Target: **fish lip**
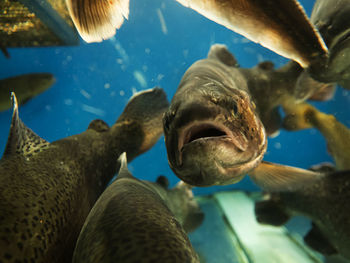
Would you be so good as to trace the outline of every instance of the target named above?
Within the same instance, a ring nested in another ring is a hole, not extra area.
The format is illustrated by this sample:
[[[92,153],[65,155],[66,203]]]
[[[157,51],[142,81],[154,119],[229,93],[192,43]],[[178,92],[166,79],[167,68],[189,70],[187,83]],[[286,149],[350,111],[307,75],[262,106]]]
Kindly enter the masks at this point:
[[[192,122],[186,126],[181,131],[178,136],[178,153],[179,151],[178,165],[181,166],[182,164],[182,153],[185,147],[189,146],[196,143],[212,140],[229,141],[240,151],[245,151],[247,147],[246,145],[241,145],[235,140],[233,132],[223,124],[219,122],[206,120],[204,121],[196,121]],[[199,132],[208,128],[212,128],[217,130],[224,135],[212,136],[206,136],[198,138],[191,140],[191,135],[195,134]],[[243,133],[244,140],[248,141]]]

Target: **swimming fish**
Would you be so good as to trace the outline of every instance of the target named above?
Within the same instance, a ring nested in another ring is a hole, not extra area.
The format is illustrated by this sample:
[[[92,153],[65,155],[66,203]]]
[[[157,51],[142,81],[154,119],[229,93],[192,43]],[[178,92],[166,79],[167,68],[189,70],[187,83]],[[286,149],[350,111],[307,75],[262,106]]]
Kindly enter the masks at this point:
[[[170,166],[178,177],[188,184],[199,186],[222,185],[235,183],[239,181],[248,173],[257,184],[265,189],[273,190],[294,188],[303,183],[314,180],[322,175],[302,169],[270,163],[262,161],[267,147],[266,132],[257,112],[262,112],[256,107],[258,98],[265,99],[271,95],[265,91],[258,96],[257,89],[253,98],[251,90],[256,89],[253,83],[266,85],[258,88],[262,91],[265,87],[269,87],[270,83],[250,81],[249,78],[256,78],[260,76],[254,71],[249,77],[248,70],[243,71],[237,67],[237,62],[224,45],[213,45],[209,52],[208,58],[196,62],[186,71],[172,100],[169,109],[164,115],[163,122],[166,147]],[[288,86],[288,78],[283,82],[277,82],[278,87]],[[267,75],[262,75],[263,80]]]
[[[41,138],[23,124],[18,115],[18,104],[13,94],[14,109],[9,137],[5,151],[0,163],[0,262],[71,262],[75,244],[86,217],[97,199],[119,168],[115,161],[120,154],[126,151],[130,160],[149,149],[159,138],[162,133],[161,117],[168,106],[166,96],[162,89],[156,88],[138,93],[130,99],[123,112],[114,125],[110,127],[102,120],[93,120],[85,132],[55,141],[50,143]]]
[[[327,48],[320,36],[308,19],[301,5],[295,0],[274,1],[230,0],[219,1],[211,0],[176,0],[181,4],[194,10],[217,23],[245,36],[249,39],[258,43],[281,55],[294,60],[304,67],[308,67],[310,65],[319,67],[327,56]],[[91,1],[83,0],[66,0],[67,6],[73,21],[82,38],[87,42],[98,42],[111,37],[115,34],[116,29],[120,28],[124,20],[128,18],[129,12],[129,0],[121,0],[107,1],[95,0]]]
[[[304,238],[305,242],[312,248],[325,255],[330,255],[339,254],[350,260],[350,218],[349,214],[350,208],[350,204],[348,201],[350,197],[350,130],[336,119],[333,115],[326,114],[319,111],[314,107],[306,103],[301,103],[285,110],[286,114],[283,125],[287,130],[299,130],[313,127],[319,130],[323,135],[327,142],[328,149],[335,161],[335,168],[329,164],[322,164],[317,166],[313,166],[311,170],[322,170],[328,172],[321,179],[312,184],[308,184],[296,191],[276,192],[266,194],[264,200],[256,203],[255,210],[257,219],[260,223],[276,225],[284,225],[293,215],[304,215],[311,219],[313,223],[311,230]]]
[[[350,170],[350,129],[336,119],[334,115],[322,113],[314,107],[306,103],[300,103],[302,104],[293,105],[293,107],[284,109],[286,116],[283,122],[284,128],[288,130],[298,130],[310,128],[315,128],[319,130],[326,139],[328,150],[334,159],[337,170]]]
[[[350,0],[317,0],[315,3],[310,20],[318,29],[329,49],[329,58],[325,66],[310,70],[310,74],[317,80],[325,82],[336,82],[345,88],[350,90],[350,9]]]
[[[127,170],[126,155],[124,152],[120,157],[121,167],[117,179],[104,191],[90,212],[79,236],[73,258],[73,263],[86,262],[116,262],[126,263],[131,262],[157,262],[161,263],[174,262],[199,262],[199,259],[190,242],[183,227],[187,224],[199,226],[203,220],[204,215],[200,210],[198,205],[193,198],[191,187],[180,181],[173,189],[167,189],[162,184],[138,180]],[[188,223],[185,221],[193,221]]]
[[[263,201],[258,201],[255,205],[255,213],[258,222],[278,226],[285,224],[292,216],[299,215],[305,216],[312,220],[312,228],[304,238],[305,243],[315,250],[327,256],[339,254],[350,260],[350,218],[349,214],[350,208],[350,170],[329,173],[315,183],[308,184],[295,191],[266,193]]]
[[[0,80],[0,112],[11,108],[11,104],[10,95],[12,91],[16,93],[17,100],[20,105],[23,104],[29,100],[43,92],[52,86],[55,81],[55,79],[53,75],[49,73],[33,73],[29,74],[20,75]]]

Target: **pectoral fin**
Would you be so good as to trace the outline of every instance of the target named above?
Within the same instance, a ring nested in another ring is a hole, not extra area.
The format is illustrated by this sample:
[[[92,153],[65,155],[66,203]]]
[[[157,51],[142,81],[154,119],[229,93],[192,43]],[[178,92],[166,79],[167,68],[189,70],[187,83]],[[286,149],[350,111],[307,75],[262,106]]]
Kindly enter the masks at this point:
[[[71,17],[81,37],[87,42],[100,42],[104,39],[107,39],[111,37],[115,34],[116,30],[120,28],[124,21],[124,18],[127,19],[129,14],[129,0],[112,0],[108,1],[92,0],[66,0],[67,6]]]
[[[259,166],[249,173],[250,177],[256,184],[262,188],[267,191],[294,191],[308,184],[316,181],[323,177],[323,174],[299,168],[288,166],[280,165],[262,161]]]

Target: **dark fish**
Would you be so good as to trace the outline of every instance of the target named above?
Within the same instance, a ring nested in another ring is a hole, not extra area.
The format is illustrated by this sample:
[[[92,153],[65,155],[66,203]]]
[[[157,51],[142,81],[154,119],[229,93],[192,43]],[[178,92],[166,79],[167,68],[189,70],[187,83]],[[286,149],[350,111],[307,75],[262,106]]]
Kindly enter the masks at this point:
[[[16,92],[17,100],[20,105],[23,104],[29,100],[43,92],[52,86],[55,81],[55,79],[53,75],[49,73],[31,73],[12,77],[0,80],[0,112],[11,108],[11,103],[10,96],[11,92]]]
[[[308,67],[311,64],[316,65],[322,62],[327,56],[327,48],[320,36],[308,19],[301,5],[295,0],[273,1],[257,0],[223,0],[219,1],[211,0],[176,0],[183,5],[191,8],[208,18],[230,29],[243,35],[249,39],[258,43],[281,55],[294,60],[304,67]],[[73,21],[83,39],[88,42],[98,42],[111,37],[115,34],[115,30],[120,28],[125,18],[128,19],[129,9],[129,0],[116,0],[110,1],[92,0],[67,0],[67,5]]]
[[[124,152],[121,157],[121,168],[117,178],[102,194],[90,212],[79,236],[73,258],[73,263],[84,262],[116,262],[126,263],[131,262],[157,262],[161,263],[180,262],[199,262],[199,259],[190,242],[183,227],[187,225],[200,226],[204,216],[194,198],[190,187],[181,182],[173,189],[167,189],[161,184],[138,180],[127,169],[126,156]]]
[[[235,183],[239,181],[248,173],[257,184],[266,189],[273,189],[294,188],[306,181],[318,178],[320,174],[301,169],[269,163],[262,161],[267,145],[266,132],[257,112],[264,112],[264,107],[270,94],[263,89],[267,87],[272,92],[271,82],[267,79],[268,74],[257,74],[257,70],[271,70],[270,64],[263,65],[259,68],[250,71],[246,69],[238,69],[236,60],[223,45],[215,45],[211,48],[207,59],[197,61],[186,71],[172,100],[170,108],[165,114],[163,120],[164,131],[169,163],[176,175],[186,183],[199,186],[220,185]],[[289,78],[282,79],[282,75],[276,85],[281,88],[288,88]],[[284,91],[278,89],[270,96],[274,99],[277,94]],[[260,98],[262,107],[258,110],[255,105]],[[255,79],[261,77],[261,82]]]
[[[329,49],[329,57],[328,61],[324,67],[318,67],[310,71],[313,77],[319,81],[328,82],[337,82],[345,88],[350,89],[350,9],[350,0],[317,0],[314,6],[310,20],[318,29]]]
[[[50,143],[41,138],[23,124],[19,118],[16,99],[13,94],[14,110],[9,138],[3,157],[0,161],[0,262],[71,262],[74,247],[80,231],[91,208],[119,167],[115,164],[118,157],[122,152],[126,151],[131,160],[151,147],[158,139],[162,133],[161,118],[168,105],[165,93],[159,87],[135,95],[126,106],[123,112],[114,125],[110,127],[101,120],[93,120],[85,132]]]
[[[350,169],[350,129],[341,123],[332,115],[323,113],[319,111],[314,107],[306,103],[302,103],[294,106],[286,111],[286,115],[283,126],[288,130],[297,130],[309,128],[315,128],[319,130],[325,138],[327,142],[327,146],[330,153],[334,159],[337,169],[342,170],[346,170]]]
[[[1,51],[8,60],[10,57],[10,55],[6,47],[4,47],[0,45],[0,49]]]
[[[326,57],[327,49],[322,39],[308,19],[301,5],[295,0],[274,1],[258,0],[238,0],[234,1],[230,0],[223,0],[219,1],[213,0],[176,0],[180,3],[195,10],[206,17],[218,23],[279,54],[298,62],[303,67],[308,67],[311,63],[315,64]]]
[[[265,200],[257,202],[255,206],[256,217],[258,222],[277,226],[285,224],[292,216],[298,215],[302,215],[311,219],[313,223],[311,229],[304,238],[304,241],[312,248],[325,255],[332,255],[339,254],[350,260],[350,201],[350,170],[335,172],[326,175],[322,178],[314,183],[305,185],[296,191],[277,192],[266,194]]]

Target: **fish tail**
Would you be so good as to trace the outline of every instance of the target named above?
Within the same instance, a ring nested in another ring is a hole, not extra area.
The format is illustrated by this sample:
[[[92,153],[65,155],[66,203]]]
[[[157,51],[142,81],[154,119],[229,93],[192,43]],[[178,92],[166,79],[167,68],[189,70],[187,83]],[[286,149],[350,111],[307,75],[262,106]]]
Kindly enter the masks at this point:
[[[71,17],[81,37],[87,42],[100,42],[104,39],[107,39],[111,37],[116,33],[116,29],[120,28],[124,21],[124,18],[128,20],[129,10],[129,0],[65,0]]]

